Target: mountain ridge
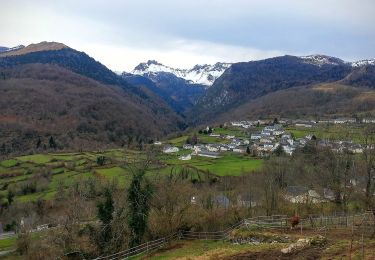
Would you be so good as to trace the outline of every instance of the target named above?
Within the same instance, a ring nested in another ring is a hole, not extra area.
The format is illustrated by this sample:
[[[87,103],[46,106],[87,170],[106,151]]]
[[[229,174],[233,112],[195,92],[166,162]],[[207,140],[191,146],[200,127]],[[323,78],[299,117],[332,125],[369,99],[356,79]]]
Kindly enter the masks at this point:
[[[137,75],[148,76],[157,74],[162,72],[174,74],[176,76],[185,80],[191,84],[197,84],[204,85],[208,87],[212,85],[215,80],[222,75],[222,74],[232,63],[226,63],[218,62],[212,65],[205,64],[203,65],[196,65],[192,68],[186,69],[173,68],[169,66],[166,66],[154,60],[148,60],[147,62],[141,63],[135,67],[131,73]]]
[[[296,56],[287,55],[256,61],[244,62],[232,64],[213,84],[198,101],[196,106],[193,107],[188,116],[190,122],[201,123],[207,120],[211,120],[218,117],[222,114],[255,99],[273,92],[292,87],[301,87],[319,83],[340,82],[344,84],[360,87],[364,87],[375,88],[375,67],[369,62],[361,63],[361,66],[353,66],[358,63],[346,62],[337,58],[324,55]]]
[[[38,51],[34,51],[23,54],[0,57],[0,89],[2,97],[0,101],[0,145],[5,148],[6,154],[32,152],[36,149],[41,149],[35,146],[39,138],[44,140],[53,136],[58,144],[58,149],[97,149],[103,147],[120,147],[124,145],[140,145],[162,137],[170,133],[182,130],[185,126],[183,121],[159,95],[143,87],[132,85],[100,63],[96,61],[83,52],[77,51],[71,48],[59,48],[64,45],[59,45],[57,50],[39,48]]]

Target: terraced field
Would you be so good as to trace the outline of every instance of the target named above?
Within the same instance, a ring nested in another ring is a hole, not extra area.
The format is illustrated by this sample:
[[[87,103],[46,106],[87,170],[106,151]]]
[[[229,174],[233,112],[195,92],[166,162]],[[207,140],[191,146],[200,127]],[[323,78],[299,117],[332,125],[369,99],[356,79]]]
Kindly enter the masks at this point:
[[[103,178],[107,180],[111,180],[116,179],[120,185],[125,186],[129,184],[131,179],[131,173],[127,165],[135,159],[146,157],[143,152],[132,150],[122,150],[118,149],[98,152],[66,153],[38,154],[18,157],[6,160],[0,162],[0,197],[5,201],[8,194],[9,190],[14,191],[15,196],[15,200],[23,202],[54,198],[58,191],[69,187],[76,181],[80,179],[95,178]],[[191,161],[182,161],[177,158],[183,154],[192,153],[188,150],[181,150],[179,153],[168,155],[160,153],[157,156],[157,163],[152,164],[147,173],[151,179],[160,175],[171,174],[187,173],[191,179],[202,179],[207,174],[219,176],[237,176],[249,173],[262,167],[263,161],[244,155],[227,153],[222,158],[216,159],[193,156]],[[103,155],[106,159],[105,165],[100,166],[97,162],[97,158]]]

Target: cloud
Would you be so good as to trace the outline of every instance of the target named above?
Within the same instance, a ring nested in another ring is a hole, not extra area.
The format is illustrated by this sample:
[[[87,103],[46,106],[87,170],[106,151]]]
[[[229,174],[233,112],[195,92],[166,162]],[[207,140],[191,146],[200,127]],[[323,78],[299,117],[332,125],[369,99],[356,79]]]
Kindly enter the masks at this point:
[[[140,62],[150,59],[155,59],[172,66],[188,67],[198,63],[210,63],[218,61],[244,61],[263,58],[283,54],[305,54],[320,53],[336,56],[346,59],[375,58],[375,17],[372,13],[375,9],[375,1],[371,0],[291,0],[178,0],[114,0],[110,1],[84,0],[49,1],[45,0],[14,0],[3,2],[0,11],[0,17],[2,41],[1,45],[11,46],[19,44],[27,44],[46,40],[62,42],[72,47],[88,53],[111,68],[118,70],[125,69],[129,70]]]
[[[130,71],[137,65],[150,59],[154,59],[166,65],[182,68],[189,68],[197,64],[212,64],[219,61],[224,62],[237,62],[262,59],[282,55],[283,51],[271,50],[273,51],[218,44],[208,42],[185,40],[181,39],[166,43],[162,48],[140,48],[132,46],[100,45],[94,43],[81,45],[80,48],[85,50],[88,54],[92,56],[114,70],[119,71],[125,70]]]

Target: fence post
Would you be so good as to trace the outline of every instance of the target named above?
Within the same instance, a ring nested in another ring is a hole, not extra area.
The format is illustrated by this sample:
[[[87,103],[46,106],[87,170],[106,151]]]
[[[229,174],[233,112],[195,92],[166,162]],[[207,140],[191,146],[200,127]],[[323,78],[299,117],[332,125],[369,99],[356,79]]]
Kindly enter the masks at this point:
[[[362,259],[365,259],[364,248],[364,235],[362,231]]]
[[[346,214],[346,228],[348,225],[348,216]]]

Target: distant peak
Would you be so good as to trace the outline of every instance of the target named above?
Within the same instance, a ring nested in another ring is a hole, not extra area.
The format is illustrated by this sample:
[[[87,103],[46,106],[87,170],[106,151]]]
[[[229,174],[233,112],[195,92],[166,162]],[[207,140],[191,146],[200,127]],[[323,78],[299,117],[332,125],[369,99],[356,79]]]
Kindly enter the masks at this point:
[[[69,48],[69,47],[62,43],[54,42],[48,42],[44,41],[39,43],[33,44],[31,44],[25,47],[23,45],[17,46],[21,48],[19,48],[1,53],[0,52],[0,56],[10,56],[21,55],[33,52],[45,51],[58,50],[62,49]]]
[[[177,77],[184,79],[190,83],[206,85],[207,86],[211,86],[216,79],[221,76],[224,71],[232,64],[228,63],[221,63],[219,62],[213,65],[206,64],[202,65],[196,65],[190,69],[182,69],[169,67],[162,64],[154,60],[148,60],[147,62],[141,63],[135,67],[132,73],[138,75],[150,76],[155,75],[159,73],[169,73],[173,74]]]
[[[319,66],[328,65],[340,65],[345,63],[344,61],[338,58],[320,54],[316,54],[314,55],[302,56],[298,57],[301,58],[306,63]]]
[[[361,67],[371,65],[375,65],[375,59],[364,59],[366,60],[361,60],[353,62],[350,63],[352,67]]]
[[[148,60],[147,63],[147,65],[163,65],[155,60]]]

